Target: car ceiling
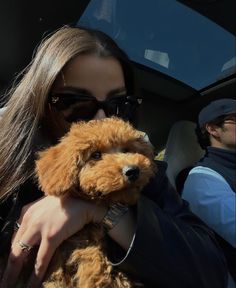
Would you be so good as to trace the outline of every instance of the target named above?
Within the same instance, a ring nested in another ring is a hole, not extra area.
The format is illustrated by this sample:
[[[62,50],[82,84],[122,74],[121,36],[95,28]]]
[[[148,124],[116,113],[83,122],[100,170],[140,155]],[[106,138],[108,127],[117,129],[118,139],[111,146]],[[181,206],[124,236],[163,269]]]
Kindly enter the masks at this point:
[[[64,24],[74,22],[78,19],[89,2],[84,0],[67,0],[59,4],[55,1],[48,1],[44,0],[36,2],[25,0],[9,0],[0,2],[0,34],[2,39],[0,49],[0,61],[1,65],[0,78],[0,85],[3,86],[7,85],[17,73],[23,69],[30,61],[35,47],[46,33],[50,32]],[[236,0],[178,0],[183,4],[188,6],[211,19],[235,35],[236,35]],[[171,81],[177,97],[173,96],[169,96],[174,100],[181,101],[187,98],[192,97],[196,94],[194,90],[189,89],[187,94],[188,87],[179,82],[167,77],[157,72],[152,78],[160,78],[160,87],[166,87],[166,82]],[[138,73],[142,75],[146,82],[148,82],[148,86],[144,84],[147,88],[152,80],[146,78],[150,77],[150,70],[146,69],[140,65],[137,65]],[[162,97],[167,97],[172,94],[165,90]],[[183,85],[181,93],[178,88]],[[186,95],[190,92],[190,96]]]
[[[44,0],[38,1],[20,0],[0,1],[0,35],[2,40],[0,47],[0,61],[1,65],[0,74],[0,91],[3,93],[9,86],[17,74],[30,63],[34,49],[44,35],[65,24],[76,22],[90,1],[86,0],[48,1]],[[165,127],[160,123],[160,130],[162,126],[167,134],[169,127],[178,119],[183,118],[194,120],[200,108],[212,99],[226,97],[235,98],[236,84],[236,79],[235,74],[227,79],[214,84],[198,91],[175,79],[160,72],[153,70],[136,63],[136,70],[144,96],[148,100],[142,116],[146,119],[143,125],[143,130],[148,130],[157,143],[155,132],[152,129],[153,122],[157,121],[155,117],[156,113],[155,103],[158,103],[158,115],[163,115],[163,121],[167,123]],[[183,4],[188,6],[211,19],[235,35],[236,35],[236,0],[178,0]],[[168,109],[169,111],[168,118],[165,114]]]
[[[236,1],[232,0],[178,0],[178,2],[179,2],[187,6],[188,6],[203,15],[207,17],[233,34],[236,35],[236,19],[235,15],[236,7]]]

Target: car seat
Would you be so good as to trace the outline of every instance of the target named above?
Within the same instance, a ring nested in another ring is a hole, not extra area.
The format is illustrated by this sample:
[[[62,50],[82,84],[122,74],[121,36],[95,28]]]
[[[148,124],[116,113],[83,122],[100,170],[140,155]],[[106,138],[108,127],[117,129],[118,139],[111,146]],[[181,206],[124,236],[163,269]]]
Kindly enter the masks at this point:
[[[180,194],[182,190],[184,183],[189,171],[194,165],[204,154],[204,150],[200,146],[197,140],[197,137],[195,133],[196,125],[193,121],[182,120],[175,123],[172,127],[169,133],[166,146],[165,152],[163,160],[167,162],[168,165],[167,170],[167,175],[171,183],[177,190]]]

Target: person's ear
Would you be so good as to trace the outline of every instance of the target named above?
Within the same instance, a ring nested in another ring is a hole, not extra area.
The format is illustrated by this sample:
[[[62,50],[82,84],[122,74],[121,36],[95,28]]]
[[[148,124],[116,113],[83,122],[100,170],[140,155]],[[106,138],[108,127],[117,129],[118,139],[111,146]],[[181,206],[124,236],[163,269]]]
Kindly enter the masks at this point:
[[[206,129],[210,135],[211,136],[215,138],[219,138],[220,134],[219,133],[220,127],[216,125],[212,124],[206,124],[205,129],[206,127]]]

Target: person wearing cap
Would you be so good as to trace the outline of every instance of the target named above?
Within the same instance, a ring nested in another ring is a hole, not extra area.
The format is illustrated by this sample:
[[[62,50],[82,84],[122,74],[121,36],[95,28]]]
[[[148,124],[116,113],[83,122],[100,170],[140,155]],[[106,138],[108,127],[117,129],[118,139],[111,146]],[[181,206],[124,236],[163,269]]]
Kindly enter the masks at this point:
[[[225,255],[230,273],[228,287],[236,287],[236,100],[232,99],[221,99],[212,102],[201,110],[199,114],[196,132],[199,143],[206,152],[204,156],[189,173],[183,188],[182,197],[190,203],[192,211],[200,217],[208,226],[214,230],[220,245]]]

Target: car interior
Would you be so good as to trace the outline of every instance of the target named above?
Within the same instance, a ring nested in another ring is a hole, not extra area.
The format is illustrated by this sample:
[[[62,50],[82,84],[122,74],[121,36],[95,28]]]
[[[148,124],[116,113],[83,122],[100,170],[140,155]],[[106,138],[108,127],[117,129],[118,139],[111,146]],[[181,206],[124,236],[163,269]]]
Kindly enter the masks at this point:
[[[199,148],[194,131],[198,113],[202,107],[214,99],[225,98],[236,98],[236,0],[151,0],[147,1],[137,0],[124,1],[120,0],[69,0],[60,2],[43,0],[35,2],[26,0],[0,1],[0,33],[2,41],[0,47],[0,91],[3,96],[19,72],[30,63],[35,48],[44,36],[63,25],[77,23],[81,25],[99,29],[109,34],[126,52],[133,62],[143,101],[138,111],[138,128],[146,133],[156,150],[157,154],[164,149],[164,159],[168,164],[168,175],[174,187],[178,175],[184,168],[189,167],[203,155],[204,151]]]

